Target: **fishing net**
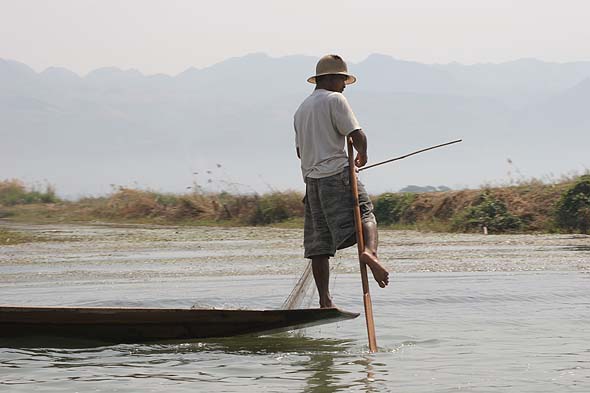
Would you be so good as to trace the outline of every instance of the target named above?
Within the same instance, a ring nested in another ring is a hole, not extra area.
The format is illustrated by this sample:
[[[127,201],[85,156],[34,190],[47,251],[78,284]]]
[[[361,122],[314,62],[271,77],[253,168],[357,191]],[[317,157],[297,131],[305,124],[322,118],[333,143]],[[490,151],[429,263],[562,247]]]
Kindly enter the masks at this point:
[[[313,281],[312,265],[310,260],[302,273],[302,274],[289,295],[281,307],[281,309],[288,310],[292,309],[309,308],[315,296],[315,285],[312,285]]]
[[[281,307],[284,310],[288,310],[306,308],[310,308],[313,302],[317,301],[316,294],[317,292],[314,280],[311,261],[309,261],[299,279]],[[333,277],[331,289],[333,292],[337,277],[336,272],[341,263],[337,262],[336,266],[332,265],[331,264],[330,271]]]

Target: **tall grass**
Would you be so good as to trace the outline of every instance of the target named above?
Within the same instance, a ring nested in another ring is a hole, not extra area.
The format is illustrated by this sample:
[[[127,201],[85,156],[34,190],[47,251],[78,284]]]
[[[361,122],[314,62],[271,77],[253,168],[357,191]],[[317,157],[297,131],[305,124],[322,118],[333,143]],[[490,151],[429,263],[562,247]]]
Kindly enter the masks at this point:
[[[166,222],[188,222],[192,221],[209,222],[226,222],[244,225],[266,225],[280,222],[303,215],[302,195],[295,192],[277,192],[261,195],[255,194],[203,193],[197,192],[183,195],[169,194],[125,188],[121,188],[106,198],[95,201],[94,216],[112,219],[154,219]]]
[[[28,188],[22,181],[14,179],[8,180],[0,181],[0,205],[11,206],[22,204],[45,203],[56,203],[60,201],[56,195],[55,190],[52,185],[46,185],[44,191],[37,190],[36,188]]]
[[[185,194],[174,194],[120,187],[107,196],[84,198],[74,202],[60,201],[52,187],[47,186],[44,192],[26,188],[19,180],[0,181],[0,217],[12,215],[13,219],[44,221],[96,221],[202,225],[264,225],[275,224],[300,226],[304,214],[303,195],[296,191],[273,192],[264,194],[208,193],[200,190]],[[530,181],[511,186],[491,187],[481,190],[466,190],[410,194],[406,193],[387,193],[372,197],[375,208],[375,213],[381,226],[397,229],[413,229],[435,231],[479,231],[484,226],[496,233],[508,231],[533,232],[547,232],[564,230],[556,218],[558,203],[562,197],[576,182],[576,178],[553,184],[546,184],[540,181]],[[588,220],[590,216],[579,214],[588,210],[585,206],[577,210],[576,216]],[[585,231],[590,226],[580,226]]]

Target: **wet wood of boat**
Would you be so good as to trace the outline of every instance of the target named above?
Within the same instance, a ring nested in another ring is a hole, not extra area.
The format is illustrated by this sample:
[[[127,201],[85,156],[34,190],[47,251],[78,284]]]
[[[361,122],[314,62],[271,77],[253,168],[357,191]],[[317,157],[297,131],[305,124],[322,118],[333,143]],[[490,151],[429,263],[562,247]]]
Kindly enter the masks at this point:
[[[186,339],[223,337],[284,331],[356,318],[360,314],[340,310],[336,308],[321,309],[270,310],[175,309],[155,308],[73,307],[40,307],[0,306],[0,338],[37,336],[74,338],[126,343]]]

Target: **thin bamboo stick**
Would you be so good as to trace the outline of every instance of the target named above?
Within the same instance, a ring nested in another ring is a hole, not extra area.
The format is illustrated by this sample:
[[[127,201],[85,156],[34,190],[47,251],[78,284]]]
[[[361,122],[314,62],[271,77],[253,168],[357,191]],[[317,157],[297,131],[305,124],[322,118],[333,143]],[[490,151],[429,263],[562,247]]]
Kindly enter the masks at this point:
[[[430,147],[413,152],[405,155],[380,162],[370,165],[366,166],[357,170],[360,171],[358,172],[368,169],[381,165],[406,158],[413,155],[430,150],[441,147],[457,143],[462,142],[462,139],[457,139],[459,140],[456,140],[441,144]]]

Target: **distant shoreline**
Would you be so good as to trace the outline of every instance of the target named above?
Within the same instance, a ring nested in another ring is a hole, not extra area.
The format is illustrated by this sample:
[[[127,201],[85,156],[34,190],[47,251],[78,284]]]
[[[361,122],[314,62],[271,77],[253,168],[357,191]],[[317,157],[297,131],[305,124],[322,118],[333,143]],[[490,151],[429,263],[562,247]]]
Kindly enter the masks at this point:
[[[96,223],[239,227],[248,226],[274,226],[286,228],[298,228],[303,226],[303,194],[292,191],[242,195],[222,192],[218,193],[167,194],[127,188],[121,188],[104,197],[83,198],[76,201],[63,201],[56,196],[55,191],[49,187],[44,192],[27,189],[21,181],[0,181],[0,218],[23,223]],[[587,233],[590,225],[589,207],[578,202],[590,199],[590,174],[552,184],[533,181],[512,186],[483,188],[474,190],[446,191],[418,193],[385,193],[372,197],[375,208],[375,214],[381,228],[439,232],[530,233],[575,232]],[[574,206],[564,205],[566,197],[573,191],[577,192],[572,199]]]

